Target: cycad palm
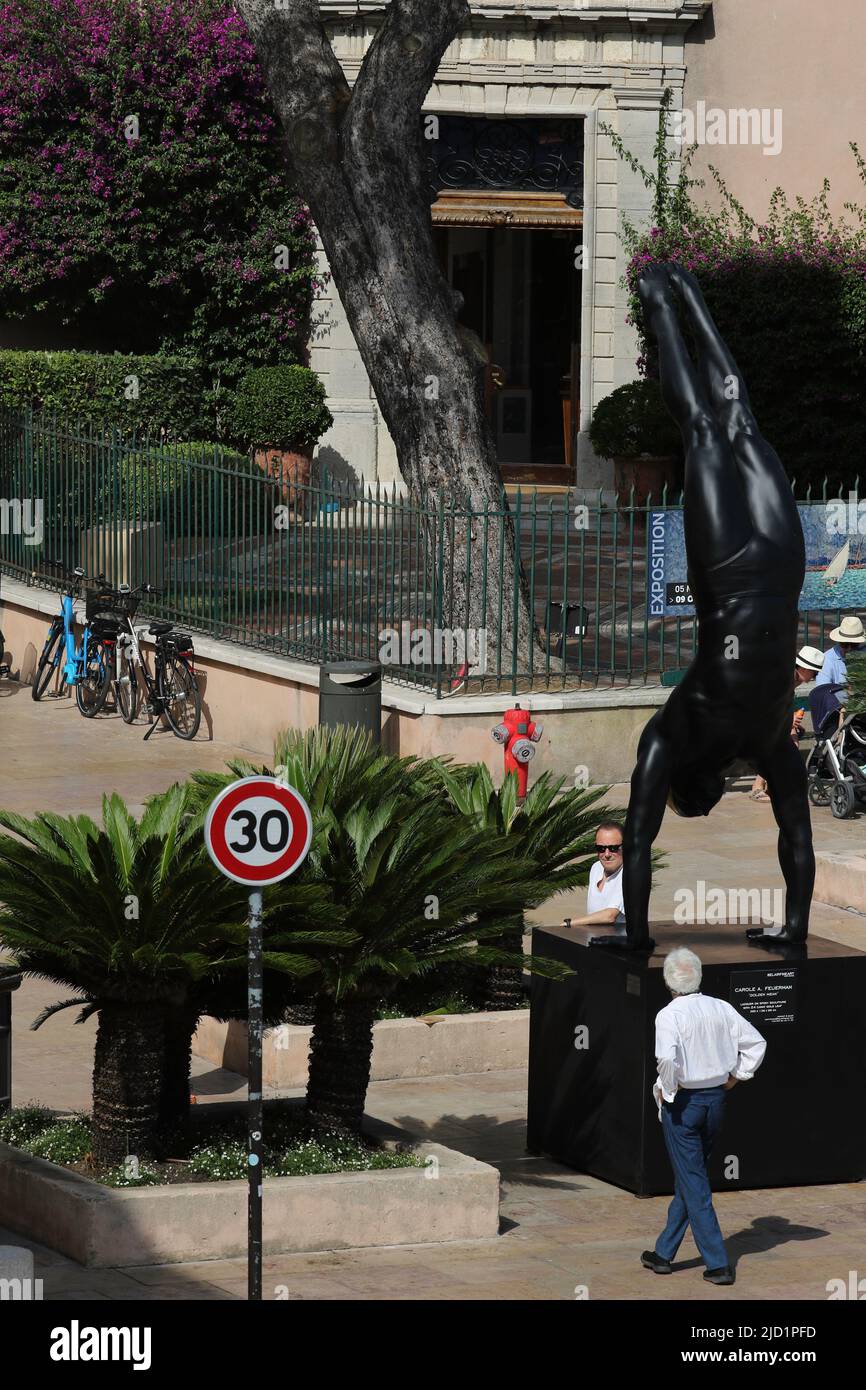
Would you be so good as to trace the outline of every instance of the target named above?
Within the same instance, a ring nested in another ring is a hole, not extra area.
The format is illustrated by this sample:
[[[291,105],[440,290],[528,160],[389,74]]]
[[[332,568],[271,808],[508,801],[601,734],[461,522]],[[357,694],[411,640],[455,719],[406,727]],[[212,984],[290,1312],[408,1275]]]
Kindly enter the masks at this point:
[[[548,886],[543,900],[586,883],[594,858],[594,836],[597,823],[608,811],[598,803],[606,788],[562,790],[565,781],[544,773],[535,780],[522,803],[519,799],[516,774],[508,774],[498,791],[486,766],[479,764],[463,768],[440,768],[439,775],[453,809],[470,829],[487,831],[503,838],[511,852],[533,865],[533,875]],[[519,964],[493,963],[487,971],[484,1005],[489,1009],[515,1008],[523,1001],[522,969]],[[479,914],[479,922],[486,928],[499,928],[498,945],[513,956],[521,952],[524,929],[523,910],[506,917],[485,906]]]
[[[31,820],[0,811],[0,825],[14,833],[0,838],[0,943],[13,952],[23,970],[78,991],[78,996],[47,1009],[36,1025],[60,1008],[81,1004],[85,1015],[98,1012],[93,1084],[93,1154],[98,1165],[113,1164],[129,1153],[145,1155],[155,1151],[161,1097],[164,1089],[167,1030],[180,1014],[188,1019],[200,1003],[200,993],[237,959],[238,935],[246,910],[245,889],[218,874],[204,852],[200,836],[190,833],[189,793],[177,785],[151,800],[138,824],[117,795],[104,799],[101,827],[88,818],[40,814]]]
[[[448,961],[505,960],[502,951],[486,945],[490,934],[475,919],[481,909],[510,916],[542,899],[545,891],[506,840],[484,829],[469,829],[448,812],[435,764],[381,755],[359,731],[319,729],[305,735],[289,733],[278,742],[277,757],[287,779],[310,803],[315,838],[306,867],[311,878],[323,881],[341,913],[342,925],[356,937],[353,945],[309,947],[319,965],[307,1104],[315,1120],[360,1129],[369,1076],[375,1006],[400,982]],[[285,917],[286,941],[291,941],[292,921]]]

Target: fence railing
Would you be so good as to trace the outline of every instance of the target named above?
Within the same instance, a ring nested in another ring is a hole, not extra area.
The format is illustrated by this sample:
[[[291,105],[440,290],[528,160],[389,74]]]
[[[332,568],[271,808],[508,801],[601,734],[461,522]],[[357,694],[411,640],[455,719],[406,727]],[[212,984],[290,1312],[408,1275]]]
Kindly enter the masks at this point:
[[[151,582],[160,592],[147,611],[217,638],[312,663],[352,657],[381,659],[388,678],[446,696],[452,689],[520,692],[654,684],[674,678],[694,654],[696,630],[692,617],[654,617],[649,612],[650,512],[681,506],[679,496],[636,503],[633,495],[615,503],[525,492],[496,507],[472,510],[440,494],[420,502],[381,487],[366,493],[321,475],[301,486],[267,476],[255,461],[223,452],[218,446],[171,443],[93,424],[5,410],[0,411],[0,564],[5,574],[54,589],[59,586],[45,559],[105,575],[112,584]],[[483,537],[483,632],[473,632],[461,578],[442,557],[473,553]],[[505,622],[489,621],[489,614],[509,615],[521,601],[529,604],[536,636],[518,659]],[[506,554],[509,536],[515,535],[526,581],[521,595],[488,558]],[[838,613],[803,614],[802,641],[823,647]]]

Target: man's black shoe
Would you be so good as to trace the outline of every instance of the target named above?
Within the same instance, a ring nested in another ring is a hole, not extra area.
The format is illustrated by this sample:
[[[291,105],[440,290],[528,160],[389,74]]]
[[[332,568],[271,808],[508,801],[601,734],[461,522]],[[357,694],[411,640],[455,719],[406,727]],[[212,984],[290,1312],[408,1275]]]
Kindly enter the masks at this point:
[[[726,1266],[711,1270],[705,1270],[703,1276],[704,1280],[716,1285],[733,1285],[735,1281],[734,1272],[730,1266]]]
[[[650,1269],[654,1272],[660,1274],[668,1274],[672,1272],[672,1266],[670,1262],[660,1257],[654,1251],[644,1251],[641,1256],[641,1263],[644,1268]]]

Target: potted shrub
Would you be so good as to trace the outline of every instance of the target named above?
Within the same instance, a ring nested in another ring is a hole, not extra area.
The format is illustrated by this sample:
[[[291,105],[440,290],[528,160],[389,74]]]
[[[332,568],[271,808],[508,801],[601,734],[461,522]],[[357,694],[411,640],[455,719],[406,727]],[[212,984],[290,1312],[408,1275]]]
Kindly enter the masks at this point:
[[[601,401],[595,411],[590,431],[592,447],[600,457],[613,460],[615,471],[615,486],[619,495],[627,497],[633,487],[636,506],[645,503],[649,495],[660,500],[664,485],[680,485],[682,473],[682,444],[679,430],[663,401],[659,384],[651,380],[642,380],[619,387]]]
[[[235,400],[233,422],[236,434],[254,453],[256,463],[271,477],[280,483],[284,500],[295,506],[302,498],[302,489],[310,484],[313,451],[317,442],[333,423],[333,418],[326,404],[324,384],[312,370],[297,365],[252,369],[242,380]]]

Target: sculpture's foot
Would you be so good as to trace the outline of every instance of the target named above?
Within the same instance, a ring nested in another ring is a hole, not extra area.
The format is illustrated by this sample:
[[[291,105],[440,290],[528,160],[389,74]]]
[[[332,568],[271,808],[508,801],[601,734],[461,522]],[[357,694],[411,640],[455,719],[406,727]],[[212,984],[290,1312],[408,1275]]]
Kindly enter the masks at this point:
[[[806,949],[807,938],[805,934],[793,933],[787,928],[770,928],[755,927],[746,929],[746,937],[750,944],[767,949],[783,949],[786,953],[793,954],[802,953]]]
[[[637,286],[637,293],[647,319],[647,323],[651,325],[656,314],[662,309],[675,307],[675,300],[667,263],[661,263],[652,266],[641,274]]]
[[[678,263],[669,261],[666,265],[669,284],[684,304],[688,305],[689,301],[703,301],[703,296],[699,283],[694,274]]]
[[[604,936],[595,936],[590,938],[587,944],[591,947],[614,949],[634,953],[646,953],[651,954],[655,948],[655,941],[647,936],[632,941],[626,933],[616,933]]]

